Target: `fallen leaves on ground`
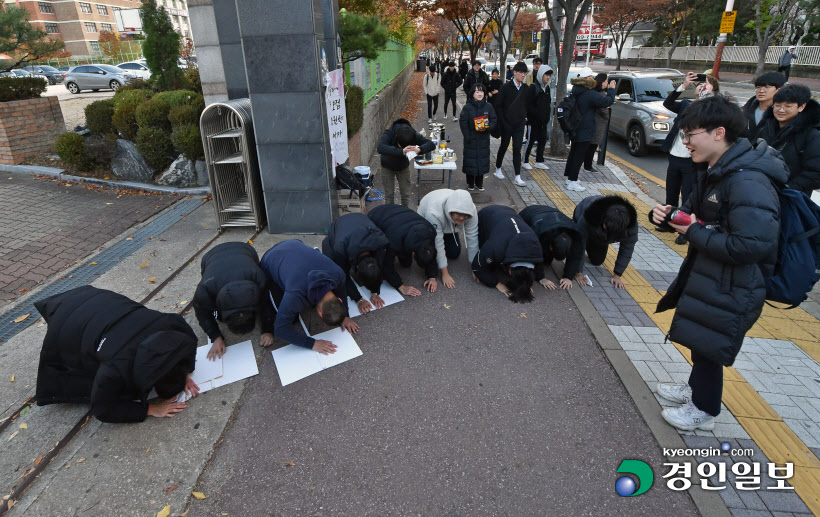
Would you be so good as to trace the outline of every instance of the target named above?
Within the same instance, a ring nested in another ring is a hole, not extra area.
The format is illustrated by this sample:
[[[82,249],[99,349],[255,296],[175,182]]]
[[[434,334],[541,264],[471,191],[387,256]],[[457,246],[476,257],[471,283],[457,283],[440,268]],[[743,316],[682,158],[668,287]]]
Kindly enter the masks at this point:
[[[157,517],[168,517],[170,514],[170,505],[166,505],[164,508],[157,513]]]
[[[246,242],[248,242],[248,244],[252,245],[254,243],[253,240],[250,239]]]
[[[10,381],[11,383],[15,382],[15,374],[11,374],[13,375],[11,376]]]
[[[151,277],[147,279],[151,284],[154,284],[157,278],[158,277]]]
[[[24,293],[29,291],[29,289],[24,288],[17,291],[20,293]]]
[[[146,449],[146,454],[149,454],[151,449],[150,447]]]
[[[76,463],[82,463],[86,461],[86,458],[81,458],[77,460]]]
[[[295,465],[295,463],[292,459],[291,461],[285,462],[282,464],[286,467],[296,466]]]
[[[21,423],[19,426],[20,429],[27,429],[28,427],[27,423]]]
[[[442,305],[445,307],[443,308],[450,309],[451,307],[451,306],[447,304]]]
[[[19,430],[11,434],[7,441],[8,442],[12,440],[19,432]]]
[[[195,491],[191,493],[196,499],[201,500],[205,499],[206,497],[204,493]]]
[[[164,489],[167,495],[171,494],[169,493],[175,490],[179,487],[179,483],[175,483],[175,484],[171,486]]]
[[[31,406],[27,406],[20,412],[19,417],[21,417],[21,418],[31,411]]]
[[[89,265],[98,265],[98,263],[96,262],[90,262]]]
[[[34,463],[35,467],[39,466],[39,465],[43,460],[43,456],[41,456],[36,459],[35,459]]]
[[[13,319],[14,323],[19,323],[23,321],[29,317],[30,315],[30,313],[28,313],[21,316],[20,316],[14,320]]]
[[[520,317],[522,318],[526,318],[526,316],[527,318],[526,313],[520,313]]]
[[[145,261],[140,265],[140,269],[144,268],[148,263],[151,260],[149,259]]]

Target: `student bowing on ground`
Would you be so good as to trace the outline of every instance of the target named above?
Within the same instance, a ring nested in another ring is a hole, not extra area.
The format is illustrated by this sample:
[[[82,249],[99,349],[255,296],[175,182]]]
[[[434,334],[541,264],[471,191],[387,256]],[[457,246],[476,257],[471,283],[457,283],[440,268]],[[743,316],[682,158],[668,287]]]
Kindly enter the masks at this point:
[[[88,286],[83,286],[37,301],[34,305],[48,325],[40,356],[35,399],[38,405],[58,403],[91,403],[91,413],[101,421],[113,423],[143,422],[147,416],[172,417],[187,406],[174,400],[183,389],[189,396],[195,396],[200,388],[189,378],[195,367],[197,337],[181,315],[164,313],[149,309],[117,293]],[[149,394],[153,388],[164,402],[149,405]]]
[[[225,322],[232,333],[239,334],[246,334],[255,328],[257,313],[260,317],[262,336],[259,344],[265,348],[273,343],[273,310],[268,293],[267,279],[259,264],[258,254],[253,247],[244,242],[227,242],[216,246],[203,256],[201,263],[201,272],[202,278],[193,297],[193,305],[199,325],[212,341],[212,347],[207,356],[211,361],[221,357],[225,352],[225,343],[217,320]]]
[[[577,267],[582,263],[584,251],[583,239],[573,220],[554,207],[535,205],[531,205],[520,212],[520,216],[532,229],[537,235],[542,249],[544,266],[550,266],[554,260],[566,261],[562,277],[559,283],[561,289],[572,289],[572,280],[578,272]],[[550,280],[543,278],[538,281],[547,289],[556,289],[556,285]]]
[[[337,347],[332,342],[325,340],[316,340],[295,330],[293,326],[302,311],[314,307],[318,315],[327,324],[333,326],[341,325],[343,329],[351,333],[357,333],[360,327],[348,317],[346,298],[345,275],[341,268],[320,252],[295,239],[289,239],[274,246],[264,254],[261,260],[261,266],[268,277],[271,293],[277,305],[277,310],[274,325],[274,335],[287,343],[312,349],[325,355],[335,352]]]
[[[532,289],[533,279],[543,280],[543,262],[541,246],[535,233],[513,209],[507,206],[491,205],[478,211],[479,227],[479,250],[472,262],[473,278],[489,287],[495,287],[515,303],[531,302],[533,298]],[[509,280],[505,283],[499,279],[498,273],[508,276]]]
[[[373,208],[367,215],[389,240],[391,248],[398,260],[400,265],[408,268],[412,263],[413,258],[424,271],[427,279],[423,284],[431,293],[437,289],[437,273],[435,240],[436,232],[432,224],[414,211],[403,206],[394,204],[386,204]],[[402,292],[411,296],[417,296],[421,293],[413,287],[403,287],[406,292]]]

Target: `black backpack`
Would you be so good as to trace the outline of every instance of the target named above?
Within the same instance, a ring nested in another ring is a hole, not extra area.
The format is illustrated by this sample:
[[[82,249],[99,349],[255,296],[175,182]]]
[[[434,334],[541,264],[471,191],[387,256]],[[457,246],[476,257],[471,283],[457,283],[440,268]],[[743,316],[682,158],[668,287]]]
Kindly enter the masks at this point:
[[[564,133],[572,136],[580,125],[582,117],[580,110],[577,104],[577,97],[573,96],[570,94],[559,103],[556,108],[556,116],[560,126]]]

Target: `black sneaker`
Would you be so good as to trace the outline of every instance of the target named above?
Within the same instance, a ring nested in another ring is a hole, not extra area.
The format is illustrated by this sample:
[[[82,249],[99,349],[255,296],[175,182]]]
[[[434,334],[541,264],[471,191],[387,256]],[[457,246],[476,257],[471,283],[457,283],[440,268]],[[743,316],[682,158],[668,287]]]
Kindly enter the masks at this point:
[[[484,190],[486,189],[482,186],[483,187],[477,187],[477,190],[480,192],[486,191]]]
[[[655,231],[659,232],[670,233],[674,233],[676,230],[665,224],[663,225],[658,225],[655,227]]]
[[[688,244],[688,240],[686,236],[683,234],[679,234],[675,241],[676,244],[680,245],[684,245]]]
[[[584,167],[584,170],[591,173],[598,173],[600,172],[597,168],[593,166],[592,168],[588,168]]]

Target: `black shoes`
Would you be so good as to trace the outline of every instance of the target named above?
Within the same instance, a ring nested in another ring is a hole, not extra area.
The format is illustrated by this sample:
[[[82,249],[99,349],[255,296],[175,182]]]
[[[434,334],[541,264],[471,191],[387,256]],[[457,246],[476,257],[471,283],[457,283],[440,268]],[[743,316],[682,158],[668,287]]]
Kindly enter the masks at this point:
[[[688,244],[688,240],[686,236],[683,234],[679,234],[675,241],[676,244],[680,245],[684,245]]]

